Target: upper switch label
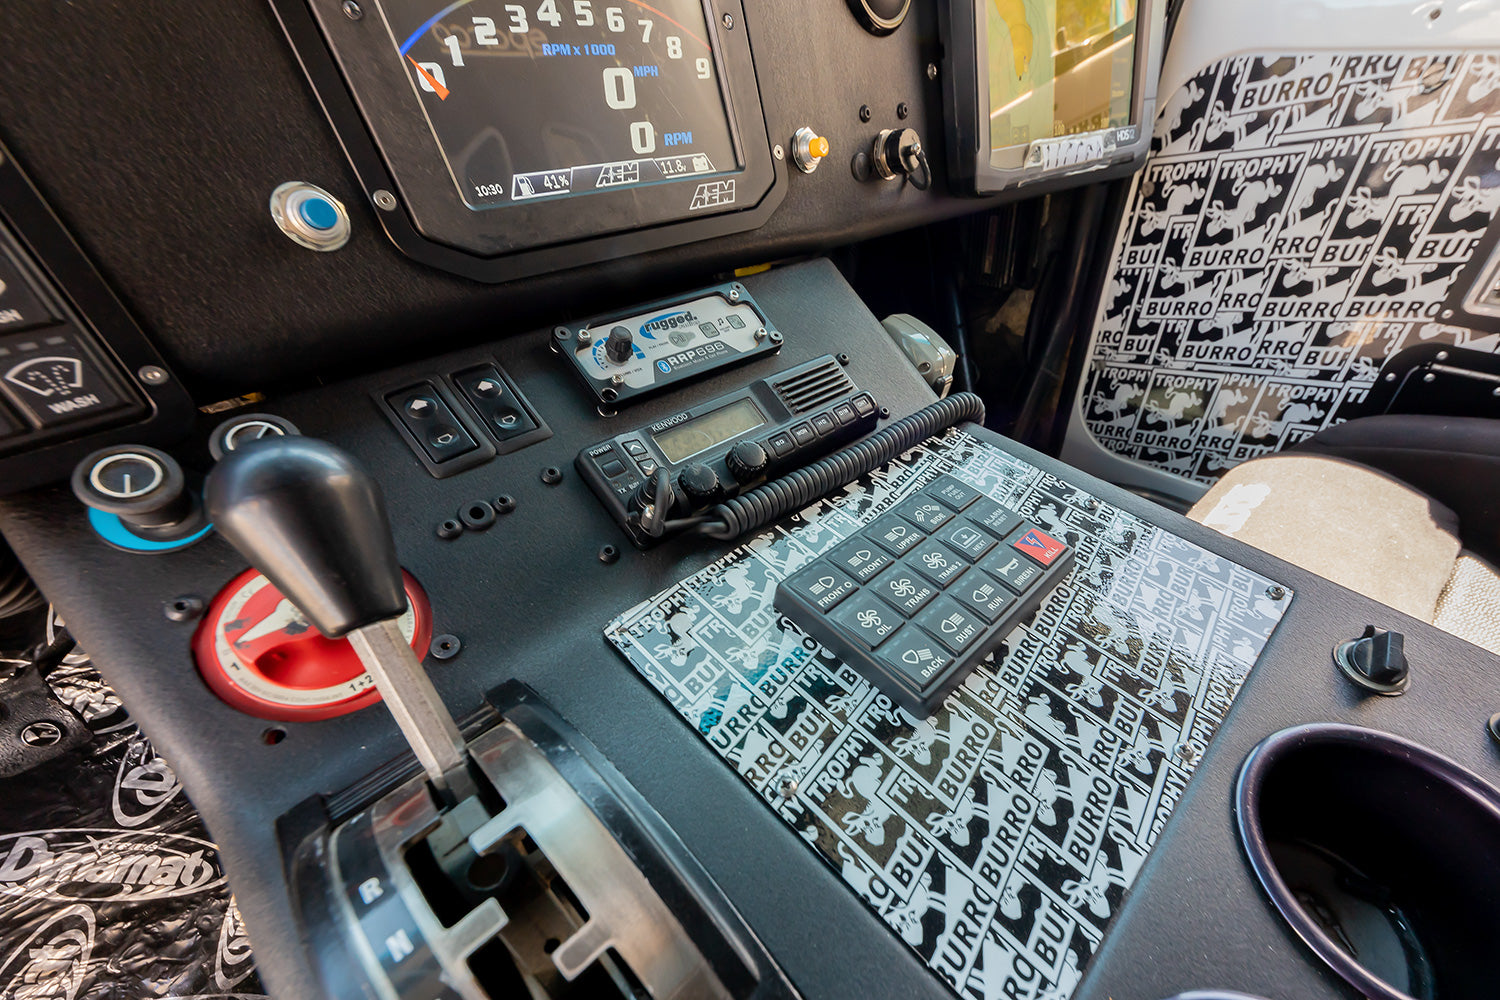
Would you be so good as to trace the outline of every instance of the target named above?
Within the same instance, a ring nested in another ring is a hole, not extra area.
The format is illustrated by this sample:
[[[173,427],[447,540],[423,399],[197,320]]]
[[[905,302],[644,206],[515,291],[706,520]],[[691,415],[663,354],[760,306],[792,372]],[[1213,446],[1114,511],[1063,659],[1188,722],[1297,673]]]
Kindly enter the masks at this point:
[[[52,322],[53,318],[8,259],[0,254],[0,333],[24,329]]]

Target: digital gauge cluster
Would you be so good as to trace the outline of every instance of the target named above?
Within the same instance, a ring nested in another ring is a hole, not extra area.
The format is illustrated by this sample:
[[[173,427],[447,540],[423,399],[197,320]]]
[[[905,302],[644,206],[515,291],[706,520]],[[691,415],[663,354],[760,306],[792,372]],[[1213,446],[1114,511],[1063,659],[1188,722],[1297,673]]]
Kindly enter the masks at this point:
[[[462,199],[473,209],[500,207],[541,198],[558,198],[733,173],[739,166],[703,5],[697,0],[657,0],[650,5],[634,0],[543,0],[539,3],[504,3],[499,0],[459,0],[433,10],[433,0],[383,0],[382,9]]]
[[[391,238],[411,256],[483,280],[498,280],[755,228],[779,202],[784,169],[771,155],[749,43],[738,0],[358,0],[273,0],[273,4]]]

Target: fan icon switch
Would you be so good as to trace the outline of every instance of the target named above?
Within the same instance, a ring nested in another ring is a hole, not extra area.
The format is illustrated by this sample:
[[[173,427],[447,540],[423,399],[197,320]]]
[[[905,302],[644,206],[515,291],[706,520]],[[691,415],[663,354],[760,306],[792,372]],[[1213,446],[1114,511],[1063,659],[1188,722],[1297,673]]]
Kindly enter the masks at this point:
[[[44,429],[110,412],[126,405],[126,401],[107,379],[89,351],[74,334],[61,327],[0,338],[0,389],[36,427]]]

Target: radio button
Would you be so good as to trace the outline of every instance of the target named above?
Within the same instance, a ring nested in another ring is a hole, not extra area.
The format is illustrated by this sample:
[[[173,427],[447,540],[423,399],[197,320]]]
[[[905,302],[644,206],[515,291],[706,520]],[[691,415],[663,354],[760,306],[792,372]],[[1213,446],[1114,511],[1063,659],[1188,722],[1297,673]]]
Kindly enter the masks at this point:
[[[611,479],[622,475],[627,471],[624,465],[618,458],[612,458],[600,465],[600,470],[602,474]]]
[[[827,612],[858,589],[856,582],[837,569],[820,562],[787,580],[783,585],[822,612]]]
[[[879,547],[870,544],[862,539],[857,538],[833,550],[830,556],[831,560],[843,570],[856,578],[861,584],[866,583],[893,562],[892,557]]]
[[[814,440],[817,435],[810,424],[804,422],[791,428],[790,432],[795,442],[799,447],[808,444]]]
[[[840,424],[845,425],[852,423],[857,419],[856,414],[852,405],[848,403],[843,403],[834,407],[832,412],[834,417]]]
[[[867,416],[875,411],[876,407],[872,396],[867,393],[862,393],[854,398],[851,402],[855,410],[862,416]]]
[[[637,440],[626,440],[623,445],[624,449],[629,455],[637,457],[646,456],[648,452],[644,444]]]
[[[638,464],[643,475],[650,476],[654,474],[658,467],[658,463],[650,458],[640,459]]]
[[[794,444],[791,435],[787,432],[780,432],[767,439],[766,446],[768,452],[775,457],[780,458],[791,454],[794,450]]]
[[[812,419],[812,424],[817,433],[821,435],[825,435],[833,432],[837,426],[833,418],[830,414],[817,414]]]

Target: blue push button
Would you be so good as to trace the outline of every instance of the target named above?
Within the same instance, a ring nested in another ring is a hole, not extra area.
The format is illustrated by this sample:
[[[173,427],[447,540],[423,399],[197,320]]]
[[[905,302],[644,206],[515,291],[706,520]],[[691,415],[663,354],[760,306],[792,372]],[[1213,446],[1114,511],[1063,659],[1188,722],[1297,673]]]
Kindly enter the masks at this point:
[[[315,196],[310,196],[302,201],[298,207],[299,212],[303,221],[313,228],[320,231],[330,231],[338,224],[339,216],[337,208],[326,199]]]

